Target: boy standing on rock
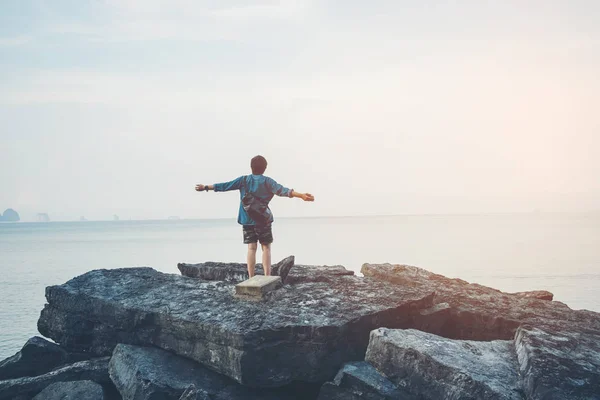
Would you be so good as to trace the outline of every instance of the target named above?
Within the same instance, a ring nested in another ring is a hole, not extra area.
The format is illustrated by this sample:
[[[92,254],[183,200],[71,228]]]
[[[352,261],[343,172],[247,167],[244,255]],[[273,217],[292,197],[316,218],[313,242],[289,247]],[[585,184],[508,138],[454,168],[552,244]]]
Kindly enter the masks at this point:
[[[251,159],[252,175],[242,176],[232,181],[210,185],[196,184],[195,191],[209,191],[222,192],[234,190],[239,190],[241,200],[238,215],[238,223],[243,226],[243,233],[244,243],[248,245],[247,264],[249,277],[253,277],[255,273],[257,242],[260,241],[262,249],[262,261],[265,275],[271,275],[271,244],[273,240],[272,228],[273,216],[268,204],[275,195],[283,197],[293,197],[300,198],[305,201],[314,201],[314,196],[308,193],[300,193],[279,184],[271,178],[264,175],[267,165],[266,159],[259,155]]]

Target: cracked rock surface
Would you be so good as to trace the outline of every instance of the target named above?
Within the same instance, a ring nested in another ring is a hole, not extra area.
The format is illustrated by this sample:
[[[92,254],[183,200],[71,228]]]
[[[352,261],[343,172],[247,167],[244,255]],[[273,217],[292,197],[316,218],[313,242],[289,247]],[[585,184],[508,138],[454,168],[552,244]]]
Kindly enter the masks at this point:
[[[282,281],[286,284],[292,284],[314,282],[331,282],[341,276],[351,276],[355,273],[346,269],[342,266],[317,266],[295,265],[293,255],[272,266],[272,274],[282,276]],[[248,279],[247,264],[237,263],[206,262],[194,264],[179,263],[178,268],[182,275],[203,280],[216,281],[223,281],[233,283],[238,283]],[[264,274],[261,264],[257,264],[255,272],[258,276]]]
[[[364,264],[361,271],[366,278],[390,283],[407,288],[415,288],[435,292],[434,303],[447,303],[450,307],[450,319],[436,331],[431,331],[444,337],[467,340],[512,340],[519,326],[529,324],[538,327],[546,327],[552,330],[578,330],[583,333],[588,332],[596,334],[600,333],[600,314],[584,310],[573,310],[563,303],[526,296],[521,293],[511,294],[478,284],[469,283],[460,279],[451,279],[414,266],[387,264]]]
[[[435,291],[435,304],[445,303],[450,307],[445,322],[437,318],[437,323],[417,328],[448,338],[482,340],[506,339],[514,342],[521,377],[520,384],[526,399],[547,399],[600,400],[600,313],[583,310],[573,310],[563,303],[551,301],[551,293],[542,291],[508,294],[495,289],[457,279],[451,279],[413,266],[385,264],[365,264],[361,270],[367,278],[403,286]]]
[[[523,398],[519,382],[517,359],[512,341],[468,341],[454,340],[415,330],[391,330],[382,328],[372,331],[371,338],[365,360],[386,376],[399,387],[403,387],[420,398],[433,400],[442,399],[464,399],[519,400]]]
[[[283,386],[294,381],[321,382],[331,379],[344,362],[362,359],[368,343],[369,331],[381,326],[404,327],[422,310],[432,306],[433,293],[417,288],[408,288],[349,275],[331,275],[329,271],[312,266],[312,271],[306,273],[307,280],[288,284],[269,294],[258,304],[234,298],[234,283],[209,281],[162,273],[149,268],[134,268],[90,271],[62,285],[48,287],[46,291],[47,304],[41,314],[38,324],[39,331],[69,349],[100,355],[109,355],[117,344],[152,345],[192,359],[245,385],[259,387]],[[297,271],[295,266],[288,275],[288,282]]]
[[[55,340],[66,353],[97,357],[114,354],[113,377],[123,388],[142,385],[158,393],[166,387],[177,387],[164,398],[227,400],[292,399],[315,400],[320,386],[319,400],[441,399],[600,400],[600,313],[572,309],[551,299],[553,294],[543,291],[508,294],[488,287],[438,275],[416,267],[387,264],[364,264],[361,278],[339,266],[329,267],[294,265],[292,256],[273,268],[276,273],[288,273],[282,288],[268,294],[260,303],[234,298],[235,284],[247,278],[245,265],[232,263],[178,264],[183,276],[161,273],[149,268],[136,268],[92,271],[46,290],[47,303],[37,324],[41,333]],[[28,399],[56,380],[90,379],[102,384],[108,375],[108,359],[104,359],[104,372],[90,378],[73,364],[37,376],[0,381],[0,398]],[[182,371],[198,370],[214,379],[196,381]],[[172,377],[165,370],[179,371]]]

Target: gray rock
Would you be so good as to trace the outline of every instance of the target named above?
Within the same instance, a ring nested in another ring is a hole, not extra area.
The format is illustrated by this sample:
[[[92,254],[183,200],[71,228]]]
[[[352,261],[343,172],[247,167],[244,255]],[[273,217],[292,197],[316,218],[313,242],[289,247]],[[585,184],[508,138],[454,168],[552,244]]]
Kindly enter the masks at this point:
[[[285,274],[285,270],[293,267],[285,278],[285,284],[293,284],[315,282],[332,282],[341,276],[351,276],[355,273],[346,269],[342,266],[318,266],[294,265],[289,263],[291,256],[272,266],[272,274],[282,276],[281,273]],[[189,277],[212,281],[222,281],[232,283],[238,283],[248,279],[247,266],[241,263],[229,263],[208,262],[204,263],[194,264],[179,263],[178,267],[182,275]],[[256,265],[256,274],[260,275],[264,274],[261,264]],[[279,272],[280,266],[285,263],[287,268],[282,268],[282,273]]]
[[[517,359],[512,341],[496,341],[484,342],[452,340],[416,330],[391,330],[382,328],[373,331],[365,359],[398,386],[404,388],[422,400],[462,399],[485,400],[522,400],[523,396],[520,388]]]
[[[368,363],[364,362],[352,362],[344,365],[335,378],[333,382],[328,382],[323,385],[319,394],[318,400],[393,400],[397,399],[410,400],[416,400],[416,397],[400,389]]]
[[[378,265],[364,264],[362,271],[368,279],[386,281],[406,287],[421,288],[435,292],[435,302],[447,302],[450,307],[450,316],[441,324],[432,324],[418,328],[450,338],[485,340],[500,339],[513,339],[520,326],[529,327],[519,332],[516,342],[523,371],[524,389],[533,398],[556,398],[585,399],[598,398],[600,375],[599,361],[600,313],[583,310],[572,310],[561,302],[543,300],[523,294],[507,294],[494,289],[456,279],[451,279],[411,266],[384,264]],[[524,332],[539,332],[538,336]]]
[[[87,380],[83,380],[81,381],[61,382],[57,382],[48,386],[32,399],[34,400],[103,400],[105,399],[102,386],[94,382]]]
[[[239,263],[206,262],[204,263],[191,264],[185,263],[178,263],[177,266],[183,276],[200,279],[208,281],[215,281],[233,283],[239,283],[248,279],[247,264]],[[255,267],[255,274],[260,275],[264,275],[264,271],[261,264],[257,264]]]
[[[235,400],[289,400],[308,397],[295,397],[301,392],[294,388],[260,389],[245,387],[226,377],[210,370],[198,363],[157,348],[144,347],[120,344],[115,349],[109,365],[110,376],[121,394],[124,400],[160,399]]]
[[[90,380],[102,384],[110,384],[110,379],[108,373],[108,367],[109,357],[102,358],[83,361],[59,368],[45,374],[33,377],[26,377],[0,381],[0,400],[11,399],[21,396],[33,396],[38,393],[51,384],[57,382],[86,380]]]
[[[142,347],[120,344],[115,349],[109,364],[109,373],[111,378],[124,400],[131,400],[161,398],[178,398],[192,385],[210,394],[214,394],[222,390],[232,382],[224,376],[216,373],[192,361],[157,348]]]
[[[265,389],[249,388],[241,385],[227,386],[227,388],[213,396],[211,400],[309,400],[316,399],[316,392],[313,388],[313,385],[289,385],[284,387]]]
[[[271,271],[273,275],[280,276],[283,284],[286,284],[286,279],[295,263],[295,256],[290,256],[276,264],[272,266],[272,271]]]
[[[41,314],[38,324],[39,331],[69,349],[101,355],[110,354],[117,343],[156,346],[197,361],[247,386],[266,387],[283,386],[294,381],[323,382],[332,378],[343,363],[362,359],[368,343],[369,331],[381,326],[404,327],[422,310],[432,306],[433,294],[421,289],[401,287],[384,282],[343,275],[329,281],[312,281],[304,283],[290,283],[269,294],[261,304],[234,299],[234,284],[222,282],[211,282],[158,272],[147,267],[92,271],[69,281],[64,285],[48,287],[46,291],[47,304]]]
[[[9,379],[27,376],[36,376],[47,372],[67,362],[68,356],[67,352],[59,346],[44,339],[36,336],[28,340],[20,351],[13,356],[6,359],[0,362],[0,380],[4,380]]]
[[[178,268],[182,275],[212,281],[223,281],[233,283],[238,283],[248,279],[247,264],[237,263],[205,262],[207,263],[193,264],[179,263]],[[286,283],[286,279],[290,271],[294,267],[295,257],[290,256],[271,266],[271,274],[277,276],[281,276],[283,283]],[[264,275],[262,264],[255,265],[255,273],[258,275]],[[348,270],[349,274],[354,274]]]
[[[196,388],[194,385],[192,385],[186,389],[179,399],[180,400],[211,400],[209,396],[204,390]]]
[[[452,310],[448,303],[439,303],[427,309],[420,310],[419,313],[414,315],[413,319],[402,328],[409,328],[421,330],[427,332],[436,332],[440,331],[451,321],[452,315]]]
[[[540,290],[536,291],[532,291],[520,292],[512,293],[513,295],[528,298],[533,298],[543,300],[552,301],[554,296],[551,292],[543,290]]]
[[[354,272],[348,270],[344,267],[340,265],[329,266],[325,265],[321,266],[295,265],[294,268],[290,272],[286,279],[286,284],[313,283],[326,283],[335,284],[338,279],[347,276],[354,276]]]
[[[523,386],[528,399],[535,400],[557,400],[561,399],[580,400],[600,400],[600,335],[584,334],[570,331],[544,330],[528,326],[524,326],[519,328],[515,338],[515,344],[520,366],[520,372],[523,379]]]
[[[512,340],[520,324],[528,324],[539,327],[548,325],[559,326],[572,330],[600,333],[600,314],[587,311],[576,311],[559,302],[505,293],[495,289],[457,279],[451,279],[413,266],[385,264],[364,264],[361,271],[367,278],[396,284],[406,288],[418,288],[435,293],[434,303],[449,303],[451,316],[443,326],[429,332],[450,338],[476,340]]]

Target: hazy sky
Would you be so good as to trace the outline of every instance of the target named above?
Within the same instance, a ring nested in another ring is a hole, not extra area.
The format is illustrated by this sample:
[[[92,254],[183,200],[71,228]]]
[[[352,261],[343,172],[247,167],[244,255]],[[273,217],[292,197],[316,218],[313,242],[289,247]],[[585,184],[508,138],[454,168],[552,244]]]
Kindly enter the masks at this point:
[[[207,217],[236,217],[238,195],[195,193],[194,184],[229,180],[249,172],[249,158],[262,153],[270,162],[267,174],[289,187],[315,194],[315,204],[276,198],[272,207],[278,216],[591,210],[600,210],[600,2],[593,0],[340,1],[308,0],[255,1],[201,0],[0,0],[0,210],[12,206],[28,221],[38,212],[48,212],[53,219],[110,219],[114,213],[124,218]]]

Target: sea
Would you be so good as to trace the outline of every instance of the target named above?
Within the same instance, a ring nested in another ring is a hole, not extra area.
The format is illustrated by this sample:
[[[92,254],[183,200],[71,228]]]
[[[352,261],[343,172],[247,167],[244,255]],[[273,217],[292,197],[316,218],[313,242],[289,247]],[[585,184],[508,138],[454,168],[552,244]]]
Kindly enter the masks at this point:
[[[423,215],[317,218],[278,218],[274,224],[273,262],[294,254],[298,264],[327,265],[340,265],[359,273],[363,263],[386,263],[415,265],[443,275],[489,286],[508,292],[535,290],[548,290],[554,293],[556,299],[575,309],[586,309],[600,312],[600,214],[530,214],[460,215]],[[160,271],[177,274],[179,262],[196,263],[208,261],[245,262],[246,248],[242,241],[242,228],[233,220],[181,220],[21,223],[0,223],[0,360],[12,355],[32,336],[38,335],[36,323],[45,302],[45,287],[61,284],[76,276],[91,270],[125,267],[150,266]]]

